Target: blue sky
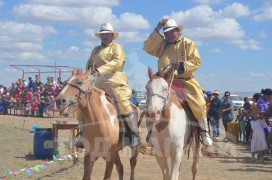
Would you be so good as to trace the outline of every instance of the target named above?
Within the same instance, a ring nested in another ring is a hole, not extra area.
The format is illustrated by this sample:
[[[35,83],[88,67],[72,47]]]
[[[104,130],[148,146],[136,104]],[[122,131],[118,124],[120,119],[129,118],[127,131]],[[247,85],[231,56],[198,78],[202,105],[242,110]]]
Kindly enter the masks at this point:
[[[22,76],[21,72],[9,66],[12,64],[56,65],[64,65],[84,68],[92,49],[101,42],[93,34],[99,30],[101,24],[107,22],[113,24],[114,28],[120,35],[116,41],[123,46],[127,57],[125,69],[130,86],[134,89],[143,90],[148,79],[146,67],[151,66],[155,72],[157,59],[147,54],[142,50],[144,41],[156,26],[159,20],[163,18],[173,18],[184,27],[182,34],[196,42],[199,51],[202,59],[202,64],[195,74],[196,78],[206,90],[233,91],[259,92],[263,88],[272,87],[272,50],[272,1],[267,0],[173,0],[52,0],[0,0],[0,60],[1,64],[0,83],[8,86]],[[43,75],[44,82],[47,75]],[[65,74],[64,79],[69,76]],[[25,76],[35,76],[31,74]]]

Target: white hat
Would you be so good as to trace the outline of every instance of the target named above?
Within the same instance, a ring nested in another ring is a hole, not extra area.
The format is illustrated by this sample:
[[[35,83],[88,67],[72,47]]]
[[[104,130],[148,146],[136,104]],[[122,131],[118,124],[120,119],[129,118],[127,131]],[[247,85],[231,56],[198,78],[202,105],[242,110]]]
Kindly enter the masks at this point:
[[[173,29],[178,28],[180,32],[181,31],[182,31],[183,28],[180,24],[179,27],[174,19],[169,19],[163,26],[163,33],[167,32]]]
[[[119,36],[119,33],[118,32],[114,32],[112,25],[109,23],[106,23],[102,24],[100,28],[100,32],[99,32],[94,35],[98,37],[99,38],[100,38],[100,34],[113,33],[114,37],[112,38],[115,39]]]

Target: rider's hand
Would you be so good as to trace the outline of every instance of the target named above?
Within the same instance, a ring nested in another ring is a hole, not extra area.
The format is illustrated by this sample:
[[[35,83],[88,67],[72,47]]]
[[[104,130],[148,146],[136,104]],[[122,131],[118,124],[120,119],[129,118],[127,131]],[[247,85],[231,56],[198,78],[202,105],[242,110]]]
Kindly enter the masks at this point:
[[[161,31],[160,30],[163,26],[168,20],[169,19],[163,19],[159,21],[157,26],[156,29],[157,31]]]
[[[95,67],[95,63],[94,59],[91,59],[88,64],[88,67],[92,69]]]
[[[175,61],[172,63],[172,68],[173,70],[177,70],[179,67],[179,62]]]
[[[91,76],[99,77],[100,75],[99,71],[97,70],[93,71],[91,74],[93,75]]]

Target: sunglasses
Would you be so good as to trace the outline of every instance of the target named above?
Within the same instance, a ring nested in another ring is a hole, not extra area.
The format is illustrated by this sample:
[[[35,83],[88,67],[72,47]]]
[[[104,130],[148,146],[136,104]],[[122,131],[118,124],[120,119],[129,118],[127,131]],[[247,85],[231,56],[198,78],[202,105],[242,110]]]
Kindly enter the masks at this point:
[[[223,95],[227,97],[231,95]]]

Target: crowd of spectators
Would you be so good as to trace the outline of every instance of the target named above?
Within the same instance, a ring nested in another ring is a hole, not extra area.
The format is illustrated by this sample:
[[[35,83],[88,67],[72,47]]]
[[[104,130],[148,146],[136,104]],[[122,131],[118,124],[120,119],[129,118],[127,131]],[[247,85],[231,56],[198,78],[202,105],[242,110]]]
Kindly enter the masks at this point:
[[[7,114],[9,109],[14,108],[22,110],[23,115],[28,116],[47,117],[51,117],[49,111],[55,110],[55,98],[63,88],[63,84],[60,77],[55,81],[54,77],[47,77],[47,81],[45,83],[41,82],[39,75],[36,75],[34,80],[32,77],[28,77],[28,81],[25,79],[20,77],[16,82],[11,83],[11,87],[5,87],[0,84],[0,114]]]
[[[205,92],[204,97],[206,101],[207,111],[207,118],[211,125],[213,138],[216,142],[220,134],[219,124],[221,118],[226,134],[225,132],[226,136],[228,132],[228,124],[234,120],[239,123],[240,132],[239,133],[239,142],[250,142],[251,146],[252,159],[250,160],[253,162],[264,162],[264,151],[268,149],[272,151],[272,89],[264,89],[259,93],[255,93],[252,99],[252,103],[250,103],[248,97],[244,97],[244,102],[243,107],[238,109],[236,120],[233,113],[233,103],[230,98],[230,92],[226,91],[222,99],[218,99],[219,93],[216,89],[214,92],[209,91]],[[226,142],[228,141],[227,136],[222,140]],[[255,154],[258,154],[258,159],[255,158]]]

